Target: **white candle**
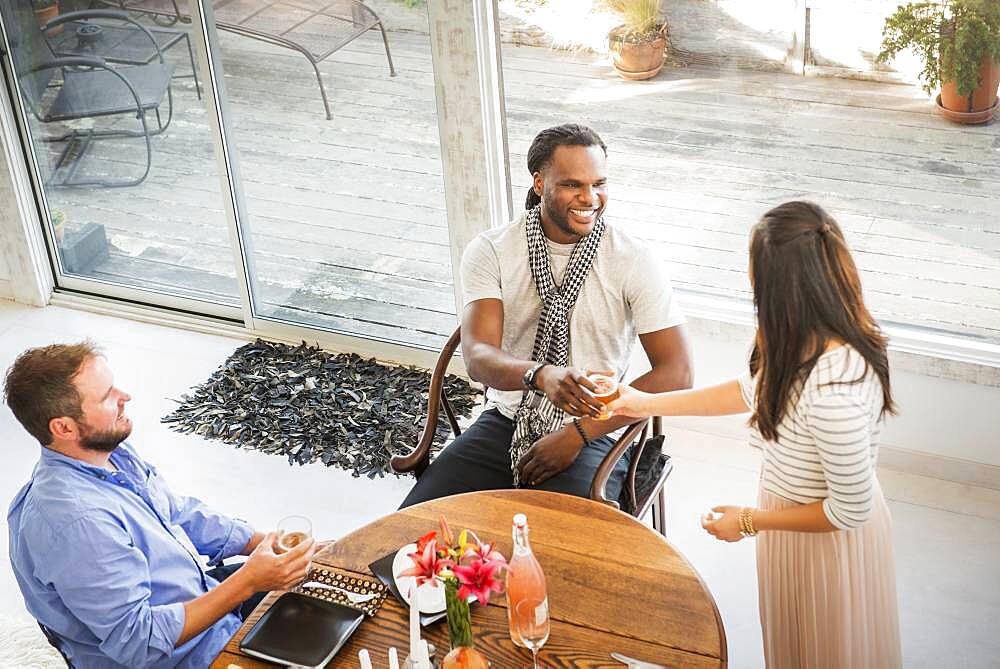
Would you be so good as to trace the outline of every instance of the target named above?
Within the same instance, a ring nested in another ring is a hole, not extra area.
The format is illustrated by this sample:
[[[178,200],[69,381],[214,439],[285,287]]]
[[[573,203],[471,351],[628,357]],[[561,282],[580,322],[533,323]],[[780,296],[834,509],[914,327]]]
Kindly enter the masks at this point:
[[[373,669],[373,666],[370,657],[369,651],[367,649],[363,649],[359,651],[359,660],[361,665],[361,669]]]
[[[415,578],[410,590],[410,615],[409,619],[410,627],[410,657],[415,661],[418,656],[419,650],[420,633],[419,616],[419,590]]]
[[[395,647],[390,647],[389,652],[388,650],[389,669],[400,669],[399,664],[398,655],[397,651]]]
[[[429,654],[429,646],[427,640],[421,639],[419,643],[419,647],[420,649],[418,654],[419,660],[419,666],[423,669],[431,669],[431,666]]]

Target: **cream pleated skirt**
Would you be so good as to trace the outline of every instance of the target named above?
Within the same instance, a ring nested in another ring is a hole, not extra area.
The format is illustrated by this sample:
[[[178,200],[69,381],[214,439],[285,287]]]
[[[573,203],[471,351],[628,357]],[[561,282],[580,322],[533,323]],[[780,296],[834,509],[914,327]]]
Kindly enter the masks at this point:
[[[869,521],[857,529],[819,533],[795,532],[763,532],[757,538],[757,563],[759,586],[759,602],[766,666],[770,669],[859,669],[866,668],[893,669],[901,667],[901,651],[897,608],[895,563],[890,516],[880,487],[875,480],[874,508]],[[799,504],[762,490],[757,503],[760,509],[777,510]]]

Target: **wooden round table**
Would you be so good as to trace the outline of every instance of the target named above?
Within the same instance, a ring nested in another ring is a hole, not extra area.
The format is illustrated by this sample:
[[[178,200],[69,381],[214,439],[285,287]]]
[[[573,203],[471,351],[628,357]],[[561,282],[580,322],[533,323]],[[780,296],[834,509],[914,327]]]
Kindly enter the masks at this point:
[[[610,651],[673,667],[725,667],[727,658],[725,632],[713,598],[687,560],[663,538],[627,514],[587,499],[539,491],[504,490],[476,492],[439,499],[395,512],[353,532],[317,554],[314,562],[369,575],[368,564],[437,527],[438,516],[445,515],[455,532],[469,527],[484,541],[497,541],[499,551],[510,557],[512,515],[525,512],[529,520],[531,545],[546,575],[551,619],[551,636],[539,655],[539,666],[585,668],[625,666],[611,659]],[[358,650],[368,648],[376,669],[388,667],[387,649],[394,645],[404,657],[408,647],[408,611],[389,594],[376,616],[366,619],[328,667],[359,667]],[[504,595],[494,596],[488,608],[474,607],[472,619],[477,648],[499,669],[530,666],[530,652],[512,644],[509,635]],[[239,641],[280,593],[273,592],[265,599],[215,661],[212,668],[225,669],[231,664],[247,669],[273,666],[239,653]],[[439,660],[450,646],[444,621],[425,627],[423,633],[439,650]]]

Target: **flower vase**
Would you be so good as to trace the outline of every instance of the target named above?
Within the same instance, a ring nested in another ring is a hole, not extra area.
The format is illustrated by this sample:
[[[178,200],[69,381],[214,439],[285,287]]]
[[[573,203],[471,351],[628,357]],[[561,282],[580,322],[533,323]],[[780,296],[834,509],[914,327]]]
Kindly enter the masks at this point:
[[[487,669],[489,664],[484,656],[475,650],[472,632],[470,607],[468,602],[458,596],[459,585],[457,579],[448,577],[445,581],[445,590],[448,622],[450,641],[452,649],[443,660],[442,669]]]

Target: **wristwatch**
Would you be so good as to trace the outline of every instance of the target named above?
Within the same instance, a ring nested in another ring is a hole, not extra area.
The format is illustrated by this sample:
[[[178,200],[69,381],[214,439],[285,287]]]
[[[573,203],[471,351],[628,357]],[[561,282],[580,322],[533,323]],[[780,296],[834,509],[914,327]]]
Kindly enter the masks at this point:
[[[525,372],[522,379],[522,383],[525,388],[530,389],[537,390],[537,387],[535,383],[535,377],[540,369],[550,363],[542,362],[534,365]]]

